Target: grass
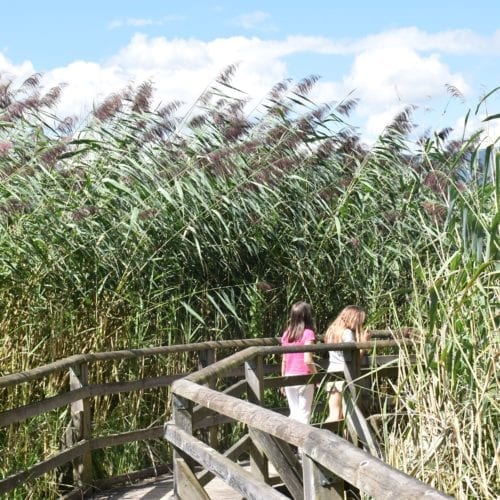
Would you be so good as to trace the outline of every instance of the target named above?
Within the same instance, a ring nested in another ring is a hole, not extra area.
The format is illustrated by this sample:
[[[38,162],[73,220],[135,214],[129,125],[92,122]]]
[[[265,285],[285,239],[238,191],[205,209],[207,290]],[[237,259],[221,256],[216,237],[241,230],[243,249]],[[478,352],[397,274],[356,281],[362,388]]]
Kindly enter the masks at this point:
[[[75,353],[192,342],[200,340],[280,335],[291,303],[300,298],[312,302],[320,333],[346,303],[359,303],[369,311],[371,327],[410,325],[427,333],[418,350],[418,370],[408,373],[396,391],[398,410],[407,412],[408,420],[386,429],[385,446],[390,463],[458,497],[496,497],[498,406],[494,365],[498,355],[498,252],[499,154],[475,134],[460,142],[448,139],[449,130],[437,131],[415,143],[410,140],[410,109],[400,114],[370,149],[346,122],[355,100],[316,106],[307,98],[315,77],[294,84],[278,83],[260,108],[247,116],[244,95],[231,89],[229,68],[184,116],[177,116],[178,102],[153,110],[149,84],[108,97],[83,124],[50,115],[58,92],[39,97],[37,77],[18,89],[0,85],[0,328],[1,374],[28,369]],[[164,420],[169,405],[164,392],[96,399],[96,436]],[[56,449],[68,415],[48,413],[46,425],[32,419],[21,427],[11,453],[2,455],[0,470],[6,475]],[[97,382],[179,371],[194,360],[177,356],[156,364],[131,362],[99,367],[92,375]],[[108,451],[100,459],[103,475],[122,472],[164,460],[168,450],[159,442],[129,452]],[[30,386],[4,392],[0,397],[2,409],[22,404],[64,387],[66,379],[50,379],[43,387]],[[29,491],[18,493],[36,498],[58,496],[55,478],[35,482]],[[7,428],[0,435],[1,446],[13,444],[14,429]],[[43,436],[44,448],[26,448],[35,432]],[[486,162],[481,164],[478,151],[487,149]]]

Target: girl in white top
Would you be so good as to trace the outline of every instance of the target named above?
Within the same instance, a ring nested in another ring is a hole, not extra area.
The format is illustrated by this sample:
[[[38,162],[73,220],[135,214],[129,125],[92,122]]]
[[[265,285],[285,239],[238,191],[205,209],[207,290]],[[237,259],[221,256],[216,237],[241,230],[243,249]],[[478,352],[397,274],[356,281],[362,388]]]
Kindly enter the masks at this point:
[[[359,342],[369,340],[369,335],[367,331],[361,331],[366,319],[366,314],[364,310],[357,306],[351,305],[344,308],[326,331],[324,339],[324,343]],[[327,383],[327,389],[329,396],[329,415],[326,421],[337,421],[343,419],[342,404],[342,397],[343,381]],[[344,356],[342,351],[329,351],[329,361],[328,372],[341,372],[343,375],[345,363]]]

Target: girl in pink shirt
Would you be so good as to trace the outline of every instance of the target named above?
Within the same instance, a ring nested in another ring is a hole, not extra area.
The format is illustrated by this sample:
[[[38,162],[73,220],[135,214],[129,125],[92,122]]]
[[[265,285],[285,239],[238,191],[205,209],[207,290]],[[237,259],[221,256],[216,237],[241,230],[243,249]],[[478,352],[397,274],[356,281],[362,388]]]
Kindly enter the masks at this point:
[[[313,329],[312,310],[310,304],[302,301],[294,304],[291,309],[289,325],[282,337],[281,342],[283,346],[287,346],[310,345],[315,343],[315,334]],[[284,387],[290,410],[290,418],[294,419],[303,423],[309,423],[314,393],[314,384],[290,386]],[[304,375],[316,373],[316,368],[313,361],[312,353],[299,353],[284,353],[282,360],[281,376],[296,375]]]

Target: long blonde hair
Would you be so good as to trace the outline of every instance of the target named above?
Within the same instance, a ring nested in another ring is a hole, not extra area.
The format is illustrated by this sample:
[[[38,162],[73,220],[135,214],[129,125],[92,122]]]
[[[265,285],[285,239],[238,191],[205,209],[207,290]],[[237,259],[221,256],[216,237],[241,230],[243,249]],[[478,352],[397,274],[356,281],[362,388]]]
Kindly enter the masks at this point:
[[[353,331],[355,335],[356,341],[360,341],[361,337],[362,328],[366,318],[366,312],[361,308],[354,305],[348,305],[338,315],[335,320],[331,323],[326,332],[324,338],[325,343],[335,343],[342,342],[342,335],[345,329],[349,329]]]

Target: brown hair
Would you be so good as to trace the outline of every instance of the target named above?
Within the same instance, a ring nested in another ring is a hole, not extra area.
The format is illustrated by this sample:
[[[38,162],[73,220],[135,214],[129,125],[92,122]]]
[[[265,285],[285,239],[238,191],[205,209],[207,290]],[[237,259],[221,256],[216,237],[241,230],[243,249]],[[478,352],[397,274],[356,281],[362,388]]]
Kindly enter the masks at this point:
[[[337,343],[342,341],[342,335],[345,329],[349,329],[354,332],[356,340],[360,341],[362,327],[366,319],[366,312],[361,308],[354,305],[349,305],[344,308],[330,325],[325,333],[324,340],[327,343]]]
[[[298,342],[302,337],[305,329],[313,329],[312,308],[310,304],[303,301],[301,301],[294,304],[291,309],[289,322],[285,337],[288,342]]]

